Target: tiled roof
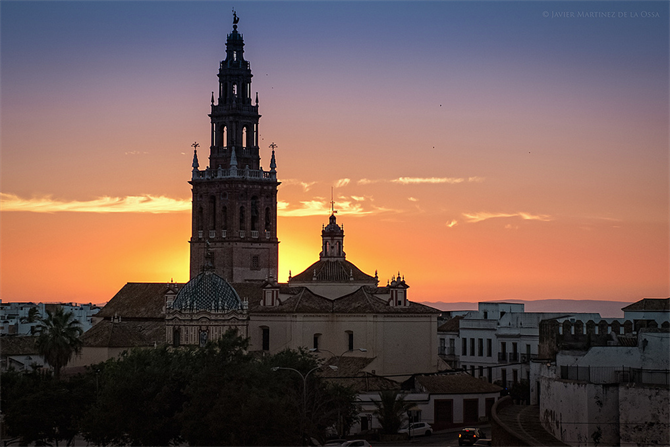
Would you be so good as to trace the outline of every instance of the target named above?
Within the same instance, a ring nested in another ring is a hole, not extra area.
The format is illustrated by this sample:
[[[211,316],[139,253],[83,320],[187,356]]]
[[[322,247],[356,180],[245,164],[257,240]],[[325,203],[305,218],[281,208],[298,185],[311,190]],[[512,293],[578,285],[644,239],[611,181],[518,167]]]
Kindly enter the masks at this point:
[[[438,332],[458,332],[459,328],[460,320],[463,319],[463,316],[457,316],[448,320],[440,326],[437,328]]]
[[[645,298],[639,301],[622,308],[623,311],[670,311],[670,298],[661,299],[649,298]]]
[[[295,283],[328,282],[361,282],[376,283],[376,278],[366,274],[352,263],[345,260],[319,260],[297,275],[294,276],[290,279],[289,284]]]
[[[124,319],[132,318],[149,319],[162,319],[165,317],[164,308],[165,304],[164,295],[168,289],[167,283],[127,283],[96,315],[96,317],[109,318],[117,315]],[[184,284],[174,284],[181,289]]]
[[[422,304],[411,302],[408,307],[396,307],[390,306],[383,300],[370,293],[366,287],[361,287],[355,291],[342,297],[332,300],[315,294],[307,288],[300,288],[298,293],[287,299],[279,306],[265,307],[259,305],[249,310],[259,313],[374,313],[399,314],[427,314],[440,313],[439,310]]]
[[[37,354],[38,352],[35,344],[37,337],[33,336],[5,336],[0,338],[0,352],[2,356],[25,355],[30,355]]]
[[[83,347],[109,347],[124,348],[154,346],[154,344],[160,344],[165,343],[165,325],[164,321],[151,321],[123,320],[119,322],[113,322],[109,320],[103,320],[96,324],[82,335]]]
[[[420,376],[415,377],[418,386],[431,394],[455,394],[478,393],[492,393],[501,391],[503,389],[498,386],[481,379],[477,379],[466,373],[457,373],[453,374]]]
[[[183,287],[179,291],[172,305],[173,309],[189,311],[207,310],[218,311],[238,310],[242,308],[242,303],[240,298],[234,288],[224,279],[212,271],[204,271],[193,278]]]
[[[392,380],[363,371],[375,358],[339,356],[341,357],[330,357],[324,364],[324,368],[320,370],[320,375],[326,379],[334,383],[352,388],[358,392],[390,390],[400,390],[400,384]],[[337,370],[333,370],[327,366],[332,365],[337,366]]]

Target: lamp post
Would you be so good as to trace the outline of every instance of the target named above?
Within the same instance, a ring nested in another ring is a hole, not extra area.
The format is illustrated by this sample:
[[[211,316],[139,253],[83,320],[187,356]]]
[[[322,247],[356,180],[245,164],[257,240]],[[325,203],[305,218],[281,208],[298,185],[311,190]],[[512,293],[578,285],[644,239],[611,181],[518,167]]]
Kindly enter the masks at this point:
[[[271,369],[274,373],[278,370],[289,370],[298,373],[303,380],[303,389],[302,410],[303,416],[302,414],[301,423],[302,441],[304,445],[305,439],[305,422],[306,416],[307,394],[307,379],[310,374],[315,371],[322,368],[324,366],[318,366],[313,368],[303,375],[299,370],[293,368],[287,367],[272,367]],[[329,365],[329,369],[330,368],[335,371],[338,369],[337,366]]]

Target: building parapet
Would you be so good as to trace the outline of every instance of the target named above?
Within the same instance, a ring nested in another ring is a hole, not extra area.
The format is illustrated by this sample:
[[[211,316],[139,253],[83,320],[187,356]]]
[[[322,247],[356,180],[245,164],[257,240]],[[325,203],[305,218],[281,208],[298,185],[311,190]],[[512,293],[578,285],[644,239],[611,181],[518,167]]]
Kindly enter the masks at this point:
[[[195,181],[200,180],[223,179],[229,178],[234,179],[246,179],[255,180],[276,182],[276,172],[260,170],[240,169],[231,168],[225,169],[221,168],[215,169],[210,169],[209,167],[204,170],[193,169],[192,174],[192,180]]]
[[[564,380],[579,381],[596,384],[614,384],[618,383],[648,385],[661,385],[670,386],[670,371],[666,370],[656,370],[626,367],[574,366],[564,365],[560,367],[560,377]]]

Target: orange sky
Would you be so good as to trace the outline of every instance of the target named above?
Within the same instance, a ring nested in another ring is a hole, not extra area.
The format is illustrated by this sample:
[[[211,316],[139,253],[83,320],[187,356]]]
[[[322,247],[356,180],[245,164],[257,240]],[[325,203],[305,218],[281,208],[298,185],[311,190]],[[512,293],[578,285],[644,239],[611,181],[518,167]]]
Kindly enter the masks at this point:
[[[260,102],[261,164],[268,169],[270,141],[278,143],[280,281],[303,270],[318,258],[321,225],[327,222],[331,189],[334,185],[339,223],[344,224],[346,257],[370,275],[377,270],[383,284],[400,270],[410,287],[410,300],[435,302],[551,298],[631,301],[670,294],[668,222],[668,133],[667,4],[654,4],[665,19],[641,21],[554,21],[543,17],[543,4],[466,4],[445,2],[383,4],[303,3],[248,4],[237,11]],[[230,27],[228,3],[57,3],[36,9],[30,2],[2,3],[2,91],[1,300],[105,302],[128,281],[187,281],[189,251],[191,143],[208,141],[210,92],[217,87],[216,71]],[[562,5],[578,10],[581,2]]]

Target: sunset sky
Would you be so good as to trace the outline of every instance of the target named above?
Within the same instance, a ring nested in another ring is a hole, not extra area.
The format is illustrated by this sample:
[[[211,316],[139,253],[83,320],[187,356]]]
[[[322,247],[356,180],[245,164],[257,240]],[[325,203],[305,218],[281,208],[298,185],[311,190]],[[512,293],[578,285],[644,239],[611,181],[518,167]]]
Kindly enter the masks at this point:
[[[557,298],[630,301],[669,295],[668,2],[660,2],[134,2],[0,2],[1,53],[1,301],[48,301],[106,302],[127,282],[188,281],[192,142],[201,142],[201,168],[208,152],[210,96],[218,87],[217,73],[236,7],[260,107],[261,165],[268,170],[271,142],[278,144],[280,281],[297,274],[319,258],[321,224],[327,223],[331,186],[334,190],[339,223],[344,224],[346,257],[372,276],[376,269],[383,284],[400,270],[409,285],[413,301],[438,302]]]

